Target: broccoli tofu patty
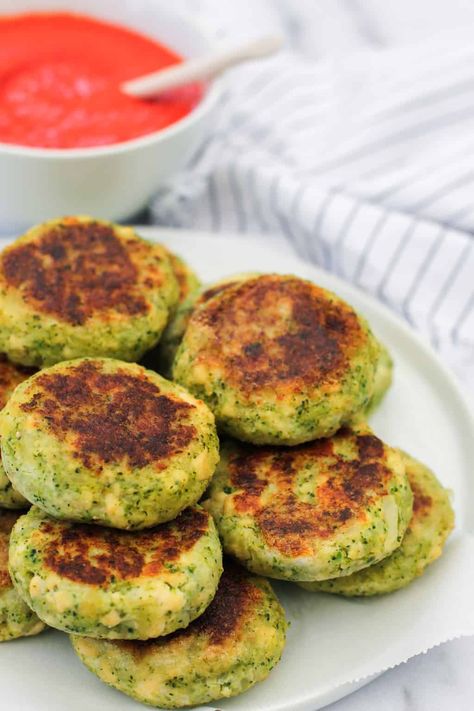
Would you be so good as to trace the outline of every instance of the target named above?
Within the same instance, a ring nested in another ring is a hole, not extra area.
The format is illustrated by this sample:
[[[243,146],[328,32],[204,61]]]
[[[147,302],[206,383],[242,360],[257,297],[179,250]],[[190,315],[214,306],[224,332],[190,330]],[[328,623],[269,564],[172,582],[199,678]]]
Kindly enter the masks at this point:
[[[204,506],[213,514],[226,553],[232,554],[248,569],[258,574],[291,581],[314,581],[346,575],[366,567],[390,555],[400,544],[412,514],[412,495],[401,454],[386,445],[365,426],[360,425],[353,429],[344,428],[331,438],[319,440],[292,448],[255,447],[235,442],[223,444],[221,460],[210,486]]]
[[[7,361],[5,357],[0,354],[0,410],[3,408],[17,385],[27,379],[33,372],[33,371],[14,364]],[[0,508],[15,509],[21,509],[29,506],[29,502],[18,492],[13,487],[6,473],[0,457]]]
[[[0,348],[13,362],[41,367],[77,357],[90,356],[114,357],[129,361],[137,360],[157,343],[166,324],[170,310],[178,300],[178,284],[165,249],[159,245],[143,240],[130,228],[86,217],[68,217],[47,222],[33,228],[5,249],[0,256]]]
[[[196,620],[186,629],[158,639],[141,642],[95,640],[71,636],[73,647],[84,664],[104,682],[143,703],[162,708],[178,708],[202,704],[241,693],[265,678],[280,659],[285,644],[286,626],[284,611],[266,580],[249,575],[231,565],[226,565],[215,598],[202,616]]]
[[[414,496],[412,517],[400,547],[388,557],[376,564],[351,575],[317,583],[302,583],[301,586],[309,590],[339,594],[347,596],[369,596],[393,592],[407,585],[418,576],[422,575],[426,568],[441,555],[447,538],[454,527],[454,512],[450,503],[449,492],[443,488],[433,473],[426,466],[403,452],[408,477]]]
[[[223,431],[238,439],[257,444],[294,445],[331,435],[367,405],[373,395],[375,375],[380,349],[366,322],[347,304],[330,292],[297,277],[268,274],[249,279],[221,291],[196,309],[191,316],[173,366],[173,378],[208,403]]]
[[[9,477],[16,489],[31,502],[57,518],[85,522],[92,522],[123,529],[142,529],[173,519],[180,511],[198,501],[208,484],[218,460],[218,441],[213,416],[208,407],[179,386],[140,366],[111,359],[78,359],[61,363],[39,372],[19,385],[0,415],[0,431],[3,463]]]
[[[222,570],[222,552],[215,526],[209,514],[197,507],[187,509],[173,521],[146,531],[131,533],[92,525],[76,524],[51,518],[34,506],[29,512],[19,519],[11,534],[9,562],[12,579],[20,595],[45,623],[60,630],[101,638],[117,639],[148,639],[185,627],[205,610],[214,596]]]
[[[0,509],[0,641],[5,641],[19,637],[36,635],[44,629],[45,625],[21,598],[15,589],[8,570],[8,557],[10,532],[21,513]]]

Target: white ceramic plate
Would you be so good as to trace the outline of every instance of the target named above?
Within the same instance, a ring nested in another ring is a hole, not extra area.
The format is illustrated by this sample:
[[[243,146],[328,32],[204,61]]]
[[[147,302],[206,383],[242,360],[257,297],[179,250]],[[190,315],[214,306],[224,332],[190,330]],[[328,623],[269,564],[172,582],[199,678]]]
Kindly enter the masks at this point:
[[[299,274],[335,291],[366,315],[378,336],[386,342],[394,357],[396,367],[393,387],[371,422],[376,432],[390,443],[404,448],[433,467],[442,481],[454,490],[458,527],[473,528],[474,497],[470,464],[474,459],[474,432],[468,409],[451,376],[431,352],[404,324],[378,303],[344,282],[278,250],[269,250],[256,241],[245,237],[223,237],[145,228],[139,231],[148,236],[155,236],[188,260],[204,281],[211,281],[235,272],[257,270]],[[346,638],[337,621],[362,609],[336,597],[312,595],[289,585],[279,584],[277,588],[292,623],[283,659],[267,680],[242,696],[219,703],[217,707],[230,711],[313,711],[355,690],[369,680],[350,685],[343,669],[351,668],[352,679],[357,679],[369,649]],[[51,631],[32,639],[24,639],[0,646],[0,681],[2,708],[20,711],[81,711],[85,709],[107,711],[133,711],[144,707],[101,683],[83,667],[72,652],[66,635]]]

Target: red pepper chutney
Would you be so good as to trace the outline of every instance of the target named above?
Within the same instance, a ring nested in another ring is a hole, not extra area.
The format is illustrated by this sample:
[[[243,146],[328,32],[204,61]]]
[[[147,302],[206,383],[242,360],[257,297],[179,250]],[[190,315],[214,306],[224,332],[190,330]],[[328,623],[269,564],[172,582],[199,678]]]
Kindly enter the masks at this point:
[[[80,148],[115,144],[152,133],[174,123],[190,112],[202,97],[202,86],[196,85],[176,90],[159,99],[149,100],[130,98],[121,93],[119,87],[122,82],[181,61],[181,57],[166,46],[126,28],[81,15],[62,13],[33,13],[0,17],[0,142],[46,148]]]

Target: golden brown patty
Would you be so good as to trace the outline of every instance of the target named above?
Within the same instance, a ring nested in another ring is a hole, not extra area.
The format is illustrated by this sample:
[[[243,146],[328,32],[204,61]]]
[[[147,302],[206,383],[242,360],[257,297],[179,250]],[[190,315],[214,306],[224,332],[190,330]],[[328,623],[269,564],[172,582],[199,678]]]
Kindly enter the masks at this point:
[[[226,382],[243,389],[247,394],[262,387],[275,388],[285,383],[285,390],[313,388],[338,378],[344,370],[347,357],[365,341],[366,337],[353,310],[345,304],[328,302],[323,289],[298,279],[267,276],[241,283],[233,292],[227,288],[216,291],[222,298],[210,303],[207,308],[197,312],[195,321],[205,328],[212,328],[213,337],[208,347],[209,355],[219,359]],[[222,342],[226,348],[221,355],[220,350]],[[244,340],[237,342],[237,334]],[[206,302],[212,297],[207,295]]]
[[[170,306],[178,299],[178,286],[164,248],[141,239],[132,229],[89,218],[72,217],[52,221],[35,227],[5,250],[0,257],[0,335],[4,342],[5,351],[13,360],[26,364],[48,365],[68,358],[89,355],[109,355],[131,360],[156,343],[166,323]]]
[[[23,495],[52,515],[60,518],[86,522],[92,521],[124,529],[140,529],[170,520],[182,510],[198,500],[207,486],[218,459],[218,444],[213,415],[204,403],[196,399],[180,387],[137,365],[110,359],[97,358],[66,361],[39,372],[18,388],[0,415],[3,463],[12,482]]]
[[[402,452],[406,467],[407,474],[414,497],[413,504],[413,514],[401,545],[389,556],[378,563],[351,575],[315,583],[301,583],[302,587],[312,591],[333,593],[348,596],[368,596],[388,593],[402,588],[424,572],[427,566],[436,560],[442,553],[445,542],[454,526],[454,512],[450,503],[450,492],[444,488],[430,469],[409,455]]]
[[[290,448],[254,447],[229,441],[222,447],[221,460],[209,489],[209,497],[205,505],[214,517],[226,551],[237,557],[246,567],[257,573],[290,580],[319,580],[346,574],[362,568],[388,555],[399,545],[411,515],[412,497],[401,456],[361,425],[356,429],[344,428],[331,438]]]
[[[200,508],[189,508],[172,521],[144,532],[132,533],[90,525],[76,524],[52,519],[34,506],[13,529],[10,546],[10,569],[17,589],[38,616],[53,627],[78,634],[117,639],[145,639],[169,633],[188,624],[202,613],[214,596],[222,569],[222,554],[217,532],[210,516]]]
[[[228,562],[215,597],[205,612],[185,629],[162,638],[140,642],[94,640],[72,636],[73,647],[87,667],[107,683],[142,702],[155,706],[174,708],[199,704],[240,693],[267,676],[272,667],[278,662],[284,646],[286,626],[284,612],[267,581],[247,574]]]
[[[208,402],[223,429],[238,438],[258,444],[295,444],[331,434],[367,403],[372,394],[379,349],[365,322],[346,303],[314,284],[292,276],[262,275],[223,289],[196,309],[191,317],[173,368],[174,378]]]

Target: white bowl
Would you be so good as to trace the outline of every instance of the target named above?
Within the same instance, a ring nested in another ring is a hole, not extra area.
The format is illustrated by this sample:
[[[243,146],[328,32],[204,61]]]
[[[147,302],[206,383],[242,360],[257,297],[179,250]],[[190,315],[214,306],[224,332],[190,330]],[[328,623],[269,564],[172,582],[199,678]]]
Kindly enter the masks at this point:
[[[214,82],[200,102],[187,116],[167,128],[140,138],[104,147],[73,149],[46,149],[25,147],[0,143],[0,231],[9,232],[21,230],[49,218],[69,214],[87,214],[118,221],[123,220],[142,210],[158,187],[183,167],[197,148],[210,126],[212,112],[218,93],[218,86]],[[0,15],[33,11],[74,11],[125,25],[160,40],[186,57],[200,56],[210,50],[212,43],[204,31],[187,18],[167,9],[166,0],[0,0]]]

